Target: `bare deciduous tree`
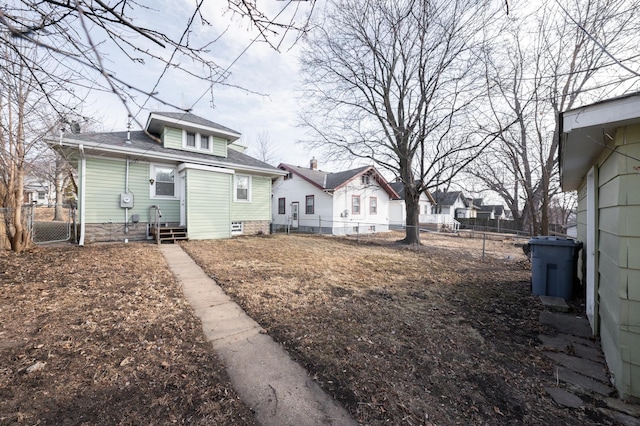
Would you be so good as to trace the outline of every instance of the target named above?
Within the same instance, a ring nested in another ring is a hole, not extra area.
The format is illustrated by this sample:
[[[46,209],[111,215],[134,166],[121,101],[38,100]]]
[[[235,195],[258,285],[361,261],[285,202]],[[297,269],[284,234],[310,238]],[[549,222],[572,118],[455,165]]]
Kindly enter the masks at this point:
[[[358,158],[373,162],[401,179],[405,186],[406,220],[407,227],[404,242],[414,244],[420,243],[418,201],[421,193],[440,184],[446,185],[488,144],[492,136],[472,132],[468,124],[474,120],[470,114],[472,105],[483,95],[483,89],[477,85],[478,57],[475,50],[481,42],[481,31],[491,14],[490,3],[460,0],[438,1],[407,0],[391,1],[370,1],[338,0],[328,3],[324,20],[309,37],[307,45],[302,54],[306,107],[301,119],[309,127],[312,138],[308,144],[325,150],[327,157],[333,159]]]
[[[254,152],[254,156],[260,160],[268,164],[274,165],[277,160],[277,151],[272,142],[269,135],[268,131],[263,130],[256,135],[251,145],[250,149]]]
[[[42,128],[40,104],[43,100],[42,93],[38,91],[38,85],[34,70],[29,69],[23,58],[28,57],[32,59],[36,56],[33,48],[16,44],[0,46],[0,78],[2,82],[2,91],[0,91],[0,189],[2,207],[8,209],[5,213],[5,230],[12,250],[19,252],[29,245],[30,237],[22,209],[24,202],[24,180],[30,156],[35,146],[46,133],[48,129]]]
[[[500,132],[500,142],[484,153],[470,170],[471,174],[483,181],[487,188],[497,192],[503,199],[522,229],[528,228],[534,235],[549,233],[550,199],[559,191],[558,178],[558,137],[560,129],[559,113],[577,106],[580,101],[592,101],[614,94],[620,94],[631,85],[630,79],[637,77],[620,67],[611,57],[627,58],[633,53],[629,51],[629,37],[638,9],[638,3],[624,0],[600,1],[572,1],[571,6],[561,7],[558,2],[550,1],[528,16],[512,16],[509,30],[486,52],[488,99],[489,113],[497,129],[504,128],[504,123],[516,119],[517,126]]]
[[[101,0],[81,0],[63,2],[52,0],[9,0],[0,9],[0,44],[3,48],[0,67],[3,77],[0,83],[0,107],[2,114],[0,125],[0,141],[2,145],[2,183],[0,189],[4,206],[10,207],[13,214],[6,217],[12,248],[16,251],[22,250],[28,242],[28,232],[22,225],[21,209],[23,202],[24,176],[29,146],[45,133],[26,129],[36,116],[35,110],[43,111],[43,105],[47,105],[56,120],[61,120],[81,102],[88,91],[101,91],[115,94],[135,120],[131,105],[136,105],[141,109],[150,100],[178,109],[189,110],[175,106],[158,93],[158,87],[169,71],[180,71],[184,77],[203,82],[211,88],[217,84],[224,84],[230,69],[219,66],[210,50],[217,36],[200,37],[211,24],[205,13],[203,0],[196,1],[186,21],[181,25],[155,10],[162,19],[155,28],[141,24],[154,7],[135,0],[123,0],[111,5]],[[301,31],[307,26],[306,20],[299,23],[294,20],[298,12],[268,16],[253,1],[227,0],[229,10],[247,20],[259,33],[258,37],[277,49],[289,30]],[[125,75],[118,74],[120,61],[107,61],[106,50],[118,53],[131,63],[160,65],[161,72],[149,88],[139,87]],[[63,170],[59,162],[55,179],[60,185],[64,180]],[[281,12],[298,2],[283,3]],[[32,102],[33,95],[40,98],[38,104]]]

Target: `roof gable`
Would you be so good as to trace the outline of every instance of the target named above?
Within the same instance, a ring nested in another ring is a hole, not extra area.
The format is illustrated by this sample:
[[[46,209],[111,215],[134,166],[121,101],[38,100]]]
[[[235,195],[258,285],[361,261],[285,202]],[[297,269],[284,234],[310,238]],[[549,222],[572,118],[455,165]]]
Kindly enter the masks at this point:
[[[466,207],[467,204],[466,200],[461,191],[448,192],[436,191],[431,194],[436,203],[443,206],[451,206],[455,204],[459,198]]]
[[[397,199],[404,200],[405,198],[405,184],[400,181],[396,181],[389,184],[394,190],[398,195]],[[422,195],[426,196],[429,202],[430,202],[435,205],[435,201],[432,196],[430,192],[426,191],[422,191]]]
[[[640,93],[634,93],[602,101],[563,112],[560,115],[560,122],[561,130],[559,148],[560,178],[562,189],[566,191],[578,189],[582,181],[586,176],[591,166],[596,160],[602,151],[611,142],[617,128],[640,123]]]
[[[152,112],[149,116],[145,128],[149,132],[158,136],[164,127],[174,127],[182,129],[220,137],[232,142],[240,138],[241,134],[234,130],[204,118],[195,115],[191,113],[177,112]]]
[[[363,175],[368,174],[388,193],[390,198],[398,198],[399,196],[379,172],[372,166],[365,166],[358,168],[334,173],[315,170],[310,168],[281,163],[278,168],[288,171],[298,176],[322,190],[329,191],[334,191],[343,187],[352,181]]]

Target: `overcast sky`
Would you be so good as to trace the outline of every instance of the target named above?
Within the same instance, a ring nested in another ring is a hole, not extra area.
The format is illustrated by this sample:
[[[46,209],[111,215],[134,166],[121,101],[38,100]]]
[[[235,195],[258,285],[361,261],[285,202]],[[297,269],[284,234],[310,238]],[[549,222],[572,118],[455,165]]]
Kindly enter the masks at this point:
[[[204,15],[213,27],[197,27],[192,37],[195,44],[216,40],[209,48],[211,57],[220,66],[232,72],[226,85],[218,84],[213,87],[213,99],[207,84],[172,70],[164,78],[157,90],[159,98],[182,108],[192,108],[193,113],[243,133],[241,143],[250,147],[248,154],[258,155],[252,148],[259,133],[268,133],[276,164],[282,162],[305,166],[314,154],[296,141],[304,137],[304,130],[297,126],[297,112],[296,89],[300,84],[297,55],[300,45],[294,45],[291,37],[285,40],[279,53],[261,41],[253,41],[258,33],[246,22],[226,11],[226,0],[205,2]],[[147,11],[139,17],[137,23],[174,35],[180,36],[193,9],[193,0],[174,1],[162,0],[152,2],[154,10]],[[94,93],[89,96],[84,114],[96,118],[99,127],[105,131],[126,130],[127,112],[117,96],[103,93]],[[148,61],[143,65],[134,64],[113,50],[109,50],[105,59],[108,66],[117,71],[118,77],[134,83],[136,87],[150,92],[163,69],[162,64]],[[294,2],[265,0],[257,4],[273,17],[287,6],[281,17],[287,16],[298,6],[297,21],[302,22],[311,7],[310,2]],[[141,112],[137,106],[130,106],[138,121],[144,125],[150,111],[169,111],[173,109],[155,100],[149,100]],[[171,49],[161,49],[156,52],[166,57],[171,54]],[[95,43],[101,41],[100,34],[92,34]],[[140,103],[147,97],[137,94],[136,101]],[[200,70],[195,64],[183,63],[186,67],[193,66]],[[164,27],[156,28],[158,22],[163,22]]]

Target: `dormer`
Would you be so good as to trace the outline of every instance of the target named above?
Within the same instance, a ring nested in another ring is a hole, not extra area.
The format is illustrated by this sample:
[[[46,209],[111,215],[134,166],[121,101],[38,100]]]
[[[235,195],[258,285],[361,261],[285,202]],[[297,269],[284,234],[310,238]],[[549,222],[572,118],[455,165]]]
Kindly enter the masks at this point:
[[[227,158],[228,146],[241,137],[240,133],[223,126],[190,113],[155,112],[150,114],[146,126],[148,132],[159,137],[164,147],[174,149],[213,155]]]

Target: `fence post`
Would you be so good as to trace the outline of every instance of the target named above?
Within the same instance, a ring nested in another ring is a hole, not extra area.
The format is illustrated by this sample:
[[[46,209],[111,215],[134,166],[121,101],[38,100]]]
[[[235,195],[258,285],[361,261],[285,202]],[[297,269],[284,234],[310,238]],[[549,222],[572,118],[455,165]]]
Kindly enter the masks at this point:
[[[483,233],[483,241],[482,256],[482,260],[484,263],[485,257],[485,251],[486,237],[486,233]]]

